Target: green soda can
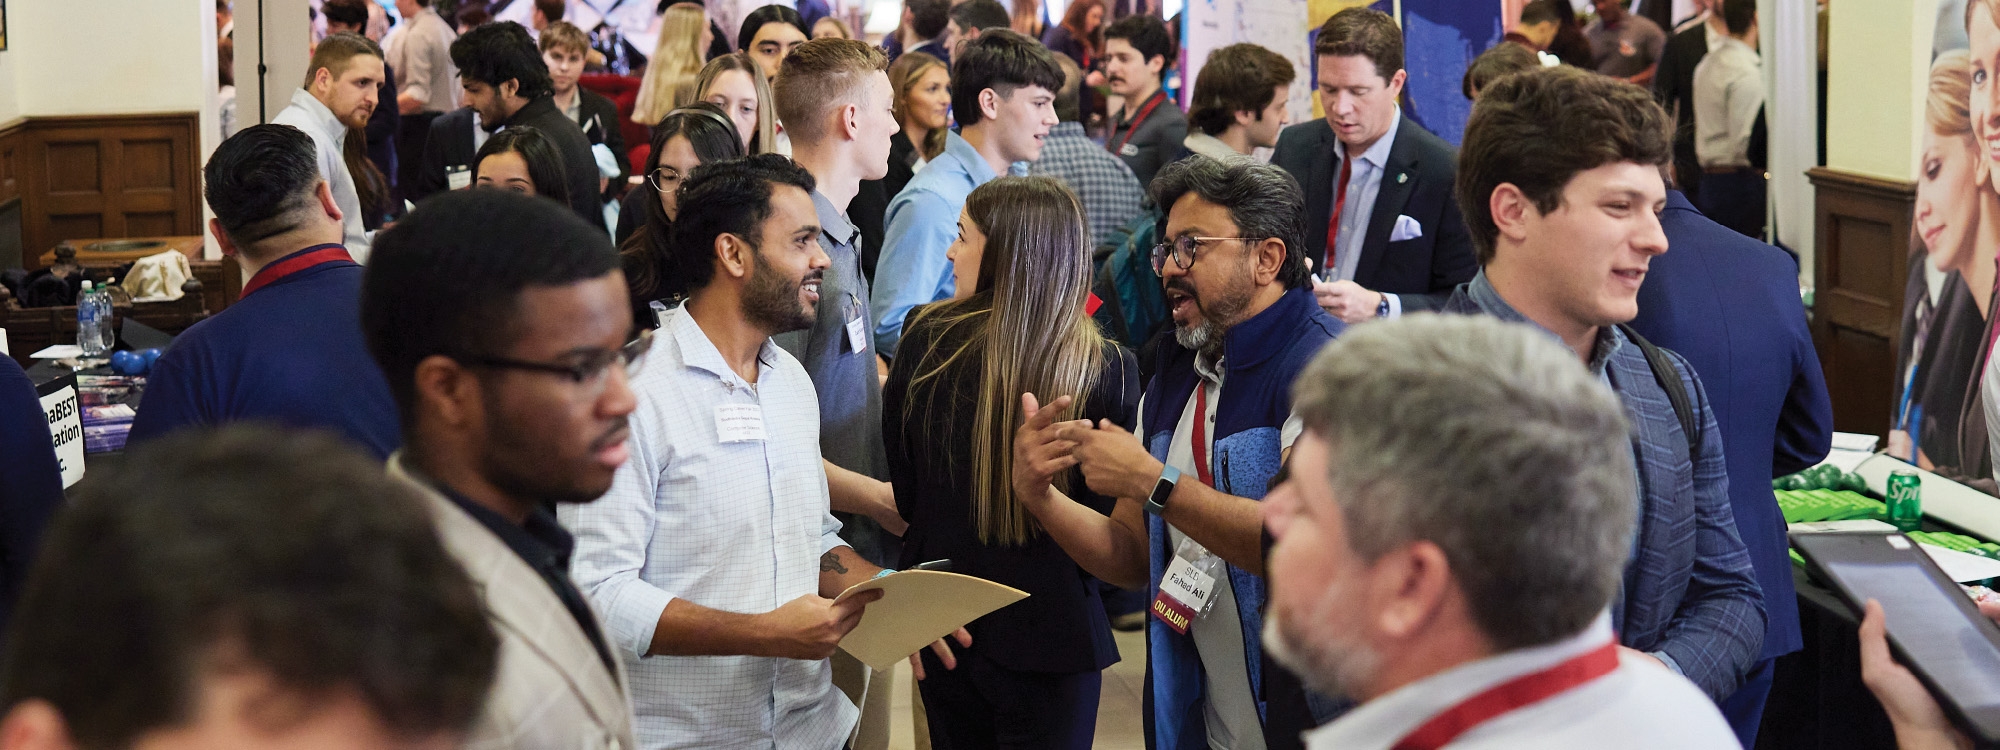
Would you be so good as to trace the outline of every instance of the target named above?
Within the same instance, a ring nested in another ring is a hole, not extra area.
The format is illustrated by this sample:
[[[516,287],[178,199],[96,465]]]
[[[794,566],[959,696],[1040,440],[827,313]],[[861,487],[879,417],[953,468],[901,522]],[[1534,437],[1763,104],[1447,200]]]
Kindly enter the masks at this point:
[[[1887,514],[1889,522],[1900,530],[1907,532],[1918,530],[1921,526],[1922,513],[1921,509],[1920,478],[1914,471],[1893,471],[1887,481],[1886,495],[1887,501]]]

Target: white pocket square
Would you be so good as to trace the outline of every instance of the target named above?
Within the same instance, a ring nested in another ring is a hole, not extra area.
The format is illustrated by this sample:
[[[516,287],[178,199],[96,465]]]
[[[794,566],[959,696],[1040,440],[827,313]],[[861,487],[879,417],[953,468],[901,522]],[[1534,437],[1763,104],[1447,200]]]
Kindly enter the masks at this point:
[[[1391,242],[1397,242],[1419,238],[1423,236],[1423,230],[1419,222],[1406,215],[1398,215],[1389,240]]]

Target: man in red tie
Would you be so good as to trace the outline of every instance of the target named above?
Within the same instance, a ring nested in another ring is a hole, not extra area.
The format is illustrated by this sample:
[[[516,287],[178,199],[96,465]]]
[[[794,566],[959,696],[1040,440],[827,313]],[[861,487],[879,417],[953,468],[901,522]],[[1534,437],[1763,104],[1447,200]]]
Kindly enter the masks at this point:
[[[1621,400],[1557,341],[1529,327],[1475,316],[1418,316],[1354,329],[1323,348],[1296,380],[1294,405],[1304,427],[1290,455],[1289,478],[1269,493],[1260,509],[1274,543],[1266,567],[1271,592],[1263,639],[1269,653],[1318,691],[1354,697],[1361,705],[1305,736],[1308,749],[1367,750],[1637,748],[1660,750],[1737,748],[1735,736],[1702,690],[1648,656],[1618,646],[1606,610],[1621,582],[1637,519]]]
[[[1289,128],[1281,134],[1272,162],[1292,174],[1305,193],[1307,258],[1313,262],[1316,296],[1323,307],[1347,323],[1398,316],[1406,310],[1436,309],[1456,285],[1469,281],[1477,269],[1472,245],[1452,196],[1455,153],[1451,146],[1402,114],[1397,103],[1405,81],[1402,32],[1389,15],[1362,7],[1336,13],[1321,27],[1315,46],[1318,93],[1326,117]]]

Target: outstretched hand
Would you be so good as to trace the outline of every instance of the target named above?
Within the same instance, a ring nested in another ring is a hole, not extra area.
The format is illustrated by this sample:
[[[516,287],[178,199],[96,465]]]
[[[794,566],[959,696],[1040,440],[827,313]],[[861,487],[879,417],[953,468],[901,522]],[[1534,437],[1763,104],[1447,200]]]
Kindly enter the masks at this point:
[[[1021,395],[1023,422],[1015,432],[1011,482],[1017,500],[1034,513],[1048,498],[1052,481],[1057,474],[1076,465],[1078,460],[1072,453],[1077,443],[1057,437],[1065,425],[1080,425],[1087,430],[1089,421],[1059,422],[1054,421],[1073,401],[1071,396],[1062,396],[1043,407],[1031,392]]]
[[[946,639],[941,638],[929,646],[947,670],[954,670],[957,665],[957,659]],[[911,654],[909,658],[914,678],[920,681],[926,678],[926,673],[921,659],[922,651]],[[949,638],[957,640],[961,648],[970,647],[972,643],[972,636],[961,626],[950,634]]]
[[[1133,499],[1145,499],[1150,493],[1165,467],[1144,448],[1137,437],[1109,419],[1103,419],[1094,427],[1087,421],[1066,422],[1056,427],[1057,439],[1076,443],[1072,452],[1081,468],[1088,487],[1100,495]]]

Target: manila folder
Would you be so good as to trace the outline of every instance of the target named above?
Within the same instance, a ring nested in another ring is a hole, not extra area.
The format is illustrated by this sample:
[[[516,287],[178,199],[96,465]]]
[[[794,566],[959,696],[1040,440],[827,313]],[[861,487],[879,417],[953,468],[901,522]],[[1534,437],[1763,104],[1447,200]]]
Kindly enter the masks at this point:
[[[868,590],[881,589],[884,596],[867,605],[860,623],[841,640],[839,647],[876,670],[886,670],[931,643],[982,616],[1027,597],[1027,592],[972,576],[940,571],[907,570],[857,584],[842,592],[836,602]]]

